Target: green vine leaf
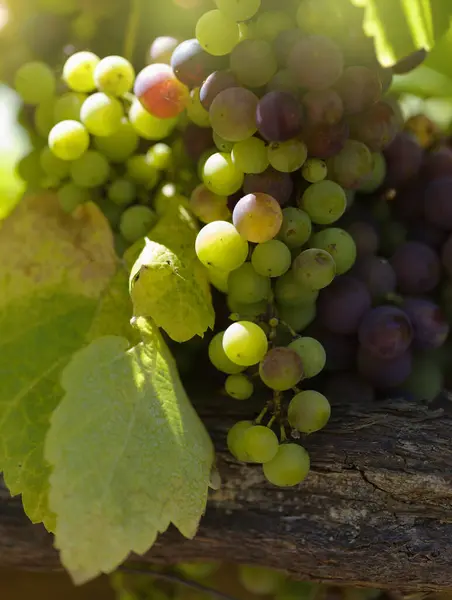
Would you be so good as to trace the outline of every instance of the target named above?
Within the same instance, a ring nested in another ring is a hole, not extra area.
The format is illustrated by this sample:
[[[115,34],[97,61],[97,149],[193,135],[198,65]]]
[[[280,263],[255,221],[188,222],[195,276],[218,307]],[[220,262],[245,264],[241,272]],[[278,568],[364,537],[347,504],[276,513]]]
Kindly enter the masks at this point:
[[[421,47],[429,51],[448,29],[452,15],[452,3],[448,0],[349,0],[356,6],[365,7],[364,29],[366,34],[375,38],[377,54],[380,61],[384,66],[390,66]]]
[[[144,248],[139,255],[132,269],[130,277],[130,287],[135,316],[151,317],[158,326],[163,328],[172,339],[178,342],[184,342],[197,335],[202,336],[209,327],[213,329],[215,316],[211,298],[207,272],[197,258],[195,251],[195,243],[197,228],[194,220],[185,208],[178,206],[164,214],[146,239]]]
[[[176,365],[156,326],[139,319],[144,342],[128,350],[128,342],[124,338],[109,336],[98,339],[74,355],[63,373],[62,382],[66,395],[53,414],[45,448],[45,455],[53,467],[51,478],[50,505],[58,516],[55,535],[55,546],[59,549],[62,562],[77,583],[82,583],[102,573],[110,573],[132,552],[143,554],[153,545],[159,533],[164,532],[172,522],[186,538],[193,538],[206,505],[210,471],[214,455],[213,447],[208,434],[186,395],[178,376]]]
[[[59,383],[62,370],[69,361],[72,354],[97,334],[117,333],[118,317],[130,319],[131,308],[125,276],[114,276],[118,266],[108,222],[94,204],[84,205],[72,216],[65,214],[52,193],[24,197],[13,213],[2,223],[0,239],[0,345],[0,467],[12,495],[22,494],[24,508],[32,522],[42,522],[52,532],[55,528],[55,515],[48,505],[48,495],[50,468],[43,456],[43,444],[49,425],[50,416],[64,395]]]

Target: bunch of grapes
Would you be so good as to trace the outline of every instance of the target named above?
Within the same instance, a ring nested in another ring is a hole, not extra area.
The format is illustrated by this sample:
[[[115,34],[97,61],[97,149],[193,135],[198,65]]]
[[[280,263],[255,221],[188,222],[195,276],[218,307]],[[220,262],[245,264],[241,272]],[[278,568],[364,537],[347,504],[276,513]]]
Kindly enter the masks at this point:
[[[388,93],[393,71],[379,66],[371,41],[362,34],[362,11],[340,0],[213,0],[195,24],[195,37],[181,42],[170,36],[157,37],[150,46],[149,63],[136,76],[134,66],[122,56],[100,57],[88,50],[73,53],[64,64],[61,84],[50,67],[39,60],[24,64],[16,73],[15,86],[27,106],[27,118],[34,124],[33,151],[19,163],[19,171],[31,189],[56,189],[63,209],[70,213],[81,203],[94,200],[108,217],[116,236],[118,254],[147,233],[173,200],[186,205],[203,224],[196,241],[196,252],[229,313],[231,324],[214,334],[207,351],[211,364],[225,376],[224,391],[235,400],[246,401],[256,392],[266,401],[256,419],[237,422],[228,433],[227,446],[238,460],[260,464],[267,480],[278,486],[296,486],[308,475],[310,464],[309,454],[296,440],[324,428],[331,415],[330,403],[409,394],[431,401],[444,385],[439,351],[448,338],[450,311],[442,312],[452,294],[452,284],[439,285],[443,274],[452,274],[452,150],[440,139],[431,123],[419,115],[404,126],[398,104]],[[423,56],[416,55],[394,67],[395,72],[412,68]]]

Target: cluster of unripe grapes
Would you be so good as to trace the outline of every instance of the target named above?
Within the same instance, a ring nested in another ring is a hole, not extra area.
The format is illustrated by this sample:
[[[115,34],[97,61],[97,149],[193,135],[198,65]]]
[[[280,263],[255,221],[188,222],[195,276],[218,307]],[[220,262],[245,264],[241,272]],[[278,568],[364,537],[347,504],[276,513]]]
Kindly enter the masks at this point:
[[[48,65],[38,61],[25,64],[17,72],[14,86],[30,109],[34,130],[34,149],[18,166],[30,189],[54,189],[67,213],[88,200],[95,201],[111,222],[119,253],[148,233],[157,220],[175,201],[190,209],[203,225],[196,240],[196,252],[214,287],[220,291],[232,323],[212,337],[207,354],[215,368],[226,375],[225,392],[235,400],[248,400],[258,388],[270,393],[258,418],[237,423],[228,433],[228,449],[239,460],[262,464],[265,477],[278,487],[300,484],[309,472],[309,454],[295,439],[325,427],[331,414],[330,402],[356,398],[363,402],[390,395],[412,393],[430,401],[444,384],[440,356],[431,354],[446,346],[450,326],[440,307],[451,297],[451,284],[439,287],[443,272],[452,274],[452,153],[425,118],[418,116],[404,126],[396,100],[387,94],[393,73],[415,66],[421,54],[386,70],[378,64],[371,41],[361,32],[362,12],[347,1],[337,0],[330,20],[324,21],[332,0],[214,0],[195,25],[195,38],[183,41],[167,36],[156,38],[150,46],[149,64],[136,74],[132,63],[120,56],[99,57],[89,50],[74,53],[64,64],[61,83]]]

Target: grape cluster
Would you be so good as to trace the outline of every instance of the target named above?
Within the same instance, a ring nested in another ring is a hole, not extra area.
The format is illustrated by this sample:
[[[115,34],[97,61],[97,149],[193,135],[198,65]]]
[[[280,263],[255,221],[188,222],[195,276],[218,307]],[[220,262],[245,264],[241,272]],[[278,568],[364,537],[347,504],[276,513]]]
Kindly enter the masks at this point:
[[[181,41],[169,36],[156,38],[150,46],[149,64],[137,73],[130,62],[118,55],[102,58],[87,50],[73,53],[64,64],[61,84],[50,67],[41,61],[26,62],[16,73],[15,87],[27,105],[34,128],[34,150],[19,163],[19,172],[31,189],[56,188],[62,207],[69,213],[85,201],[95,201],[109,219],[116,236],[118,253],[145,236],[173,199],[189,208],[203,225],[196,239],[196,253],[227,308],[231,323],[213,336],[207,351],[211,364],[226,377],[225,394],[244,402],[258,390],[266,401],[258,418],[237,422],[228,433],[227,445],[237,460],[261,464],[266,479],[277,486],[295,486],[309,474],[310,454],[295,440],[324,428],[331,416],[330,402],[410,393],[430,401],[444,384],[438,350],[445,345],[449,332],[452,267],[452,152],[426,117],[415,116],[404,125],[397,103],[388,93],[393,71],[379,66],[372,43],[362,32],[362,10],[337,0],[214,0],[195,25],[195,38]],[[394,70],[408,69],[406,61]]]

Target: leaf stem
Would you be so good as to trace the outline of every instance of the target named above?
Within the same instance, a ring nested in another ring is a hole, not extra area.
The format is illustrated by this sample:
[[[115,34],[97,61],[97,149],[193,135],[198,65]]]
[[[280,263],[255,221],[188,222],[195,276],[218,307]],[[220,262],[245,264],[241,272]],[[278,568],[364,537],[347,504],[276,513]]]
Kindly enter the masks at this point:
[[[143,569],[125,566],[121,566],[118,570],[126,574],[139,575],[146,575],[160,580],[183,585],[199,592],[211,595],[219,600],[236,600],[235,598],[192,580],[189,580],[174,574],[158,571],[154,571],[150,569]]]
[[[124,42],[123,56],[130,61],[132,61],[134,53],[140,20],[141,6],[141,0],[130,0],[130,11]]]

